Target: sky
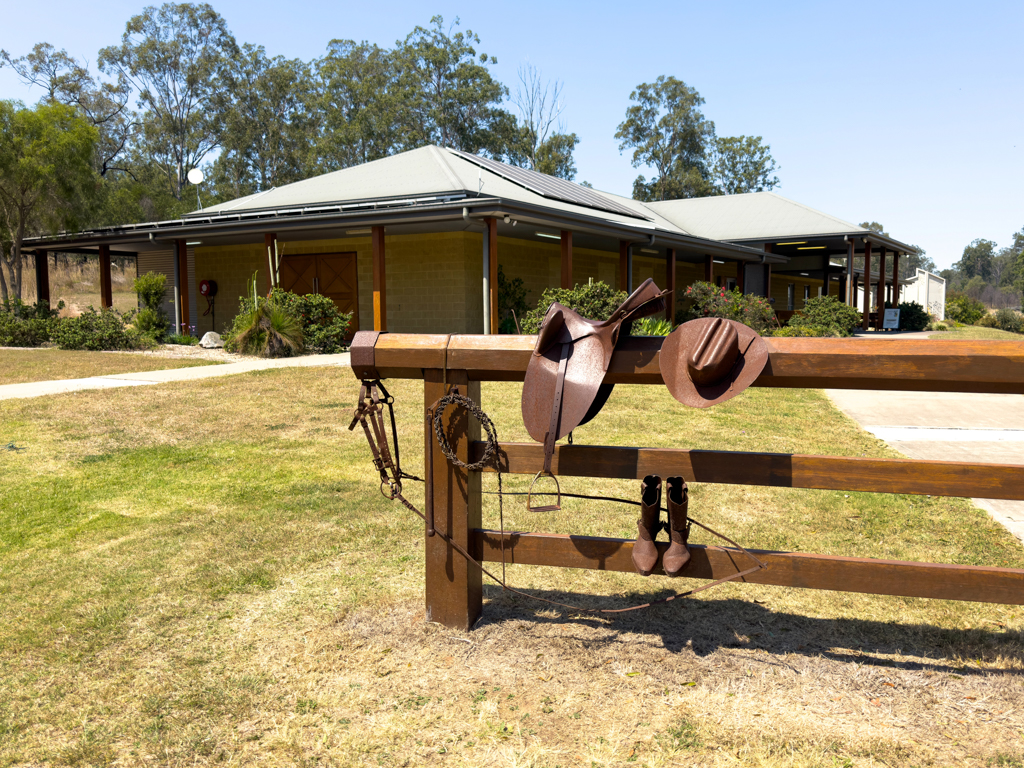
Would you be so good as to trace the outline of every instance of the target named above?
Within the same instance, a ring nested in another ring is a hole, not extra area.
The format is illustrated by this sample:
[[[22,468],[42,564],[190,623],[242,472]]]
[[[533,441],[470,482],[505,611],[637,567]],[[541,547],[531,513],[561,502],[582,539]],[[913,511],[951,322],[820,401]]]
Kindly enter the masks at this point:
[[[718,135],[759,135],[768,144],[779,167],[779,194],[854,223],[877,220],[895,239],[924,248],[941,269],[951,265],[974,238],[986,238],[1006,247],[1024,226],[1024,57],[1020,44],[1024,15],[1024,2],[970,2],[751,3],[733,2],[560,3],[525,0],[510,4],[441,2],[270,2],[266,0],[216,0],[210,4],[225,18],[237,41],[265,45],[268,54],[308,60],[322,55],[331,39],[365,40],[389,47],[437,13],[481,37],[478,49],[499,59],[492,72],[504,83],[514,87],[520,65],[533,65],[544,78],[564,83],[564,127],[582,138],[576,151],[577,181],[629,196],[638,171],[613,137],[635,87],[665,74],[681,79],[705,97],[704,115],[715,122]],[[128,19],[142,10],[144,3],[106,0],[100,12],[90,3],[43,1],[7,4],[0,16],[0,47],[19,57],[43,40],[95,64],[99,48],[118,42]],[[6,68],[0,70],[0,97],[34,103],[39,97]]]

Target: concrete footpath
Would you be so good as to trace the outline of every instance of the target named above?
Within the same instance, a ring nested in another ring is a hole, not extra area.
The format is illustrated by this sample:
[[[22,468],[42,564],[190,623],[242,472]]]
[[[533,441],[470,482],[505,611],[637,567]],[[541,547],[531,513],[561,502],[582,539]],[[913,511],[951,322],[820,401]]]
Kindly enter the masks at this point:
[[[1024,465],[1024,395],[840,390],[826,390],[827,394],[840,409],[864,428],[907,456],[915,459],[964,461]],[[986,511],[1024,543],[1024,501],[973,499],[974,503]]]
[[[33,397],[89,390],[148,385],[220,377],[262,370],[293,367],[350,366],[350,356],[348,352],[331,355],[316,355],[268,360],[247,360],[242,362],[152,371],[117,374],[77,379],[57,380],[4,385],[0,386],[0,400]]]

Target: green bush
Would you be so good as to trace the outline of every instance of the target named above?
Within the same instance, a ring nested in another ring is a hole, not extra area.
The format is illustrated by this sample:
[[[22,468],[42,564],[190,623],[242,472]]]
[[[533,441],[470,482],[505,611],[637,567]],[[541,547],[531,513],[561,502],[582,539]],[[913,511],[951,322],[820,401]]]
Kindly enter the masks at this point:
[[[524,334],[536,334],[550,305],[555,302],[568,306],[585,318],[597,320],[606,320],[628,296],[625,292],[614,290],[604,282],[598,281],[584,285],[576,285],[573,289],[551,288],[544,291],[536,308],[525,314],[521,319],[521,329]]]
[[[62,301],[58,303],[57,309],[50,309],[49,303],[44,301],[29,305],[18,299],[6,301],[0,306],[0,346],[21,347],[36,347],[51,341],[59,312],[65,306]]]
[[[199,339],[191,334],[170,334],[166,339],[166,344],[177,345],[195,346],[199,344]]]
[[[687,288],[683,295],[684,307],[677,314],[677,322],[683,322],[702,317],[722,317],[740,322],[763,334],[770,328],[778,325],[768,298],[751,294],[745,295],[736,290],[728,291],[709,282],[697,281]]]
[[[166,281],[166,275],[153,272],[149,272],[136,278],[133,284],[133,288],[138,295],[142,308],[136,315],[134,319],[134,327],[142,335],[150,338],[155,342],[160,343],[170,330],[170,323],[162,308],[163,297]]]
[[[795,326],[791,324],[784,327],[769,330],[768,335],[775,337],[814,337],[833,336],[837,334],[829,333],[829,329],[818,326]]]
[[[516,319],[522,320],[528,309],[527,296],[524,281],[518,277],[510,279],[505,277],[502,266],[498,265],[498,301],[499,333],[506,334],[516,334]]]
[[[137,293],[142,306],[155,311],[159,311],[163,298],[166,281],[166,275],[153,272],[149,272],[136,278],[133,284],[133,290]]]
[[[105,308],[98,312],[91,306],[78,317],[61,319],[57,322],[53,335],[53,341],[63,349],[76,350],[127,350],[144,348],[150,344],[133,328],[128,326],[124,317],[114,310]]]
[[[946,296],[945,311],[947,319],[968,325],[972,325],[976,323],[987,314],[987,309],[983,303],[964,294],[956,292],[951,292]]]
[[[634,322],[631,333],[635,336],[668,336],[672,330],[672,325],[666,318],[646,317]]]
[[[818,332],[814,335],[844,337],[852,335],[853,331],[861,322],[861,312],[830,296],[820,296],[807,299],[803,310],[790,319],[788,326],[792,328],[813,328]]]
[[[995,313],[987,313],[982,318],[975,323],[977,326],[989,328],[998,328],[999,326]]]
[[[903,302],[898,305],[900,312],[899,329],[909,331],[922,331],[926,329],[930,321],[929,315],[923,306],[916,302]]]
[[[275,287],[271,292],[269,300],[290,314],[298,318],[301,324],[302,346],[306,352],[318,354],[333,354],[343,351],[347,345],[347,338],[351,324],[352,314],[339,312],[332,299],[318,294],[295,294]]]
[[[1019,334],[1024,332],[1024,319],[1021,314],[1011,309],[999,309],[995,314],[995,319],[998,327],[1002,330]]]

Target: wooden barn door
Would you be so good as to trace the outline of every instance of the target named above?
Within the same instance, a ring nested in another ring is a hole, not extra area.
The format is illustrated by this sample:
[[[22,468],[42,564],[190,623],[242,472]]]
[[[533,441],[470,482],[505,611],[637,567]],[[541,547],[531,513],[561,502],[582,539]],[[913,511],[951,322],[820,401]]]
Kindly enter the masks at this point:
[[[283,258],[280,267],[280,286],[283,290],[298,294],[307,294],[316,293],[317,259],[316,255],[296,255]]]
[[[318,292],[332,299],[340,312],[352,312],[351,334],[358,330],[357,262],[355,253],[327,254],[318,256]]]
[[[306,254],[285,256],[280,266],[280,285],[282,289],[299,294],[311,294],[318,293],[332,299],[340,312],[351,312],[353,317],[349,332],[354,334],[358,327],[357,262],[356,253],[334,254]]]

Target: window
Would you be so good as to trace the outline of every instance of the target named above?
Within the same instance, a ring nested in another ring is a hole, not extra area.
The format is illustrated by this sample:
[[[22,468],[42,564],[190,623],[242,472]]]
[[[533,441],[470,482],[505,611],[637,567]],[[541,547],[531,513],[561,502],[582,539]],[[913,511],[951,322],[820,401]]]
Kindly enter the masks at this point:
[[[795,284],[789,283],[787,289],[787,310],[795,310]]]
[[[803,296],[805,303],[810,297],[810,288],[809,284],[804,286]]]

